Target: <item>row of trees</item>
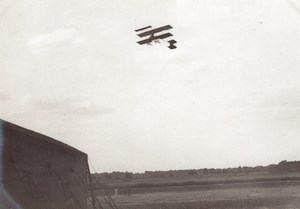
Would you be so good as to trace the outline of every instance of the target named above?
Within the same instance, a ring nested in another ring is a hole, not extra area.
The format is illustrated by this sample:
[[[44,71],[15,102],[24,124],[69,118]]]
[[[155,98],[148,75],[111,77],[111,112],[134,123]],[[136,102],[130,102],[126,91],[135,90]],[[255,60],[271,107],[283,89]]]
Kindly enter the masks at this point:
[[[114,172],[110,173],[104,172],[106,173],[99,173],[93,174],[93,177],[97,178],[97,180],[131,180],[133,178],[134,174],[131,172]]]
[[[261,173],[267,173],[290,172],[300,172],[300,161],[289,161],[284,160],[277,164],[273,164],[266,166],[260,166],[250,167],[246,166],[242,167],[241,166],[234,168],[223,168],[225,169],[217,168],[211,168],[183,170],[158,171],[147,171],[143,173],[136,173],[134,174],[130,172],[117,172],[107,173],[93,174],[97,179],[101,181],[116,180],[129,181],[134,178],[134,179],[151,178],[168,178],[189,176],[210,175],[219,175],[238,174]]]

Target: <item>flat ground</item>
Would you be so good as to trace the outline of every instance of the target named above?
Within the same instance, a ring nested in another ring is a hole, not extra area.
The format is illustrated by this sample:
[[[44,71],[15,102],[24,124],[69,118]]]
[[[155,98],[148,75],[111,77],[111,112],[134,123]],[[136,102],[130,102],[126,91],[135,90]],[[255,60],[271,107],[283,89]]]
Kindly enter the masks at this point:
[[[114,200],[120,208],[141,209],[146,208],[144,209],[183,208],[189,208],[194,209],[199,208],[204,208],[249,209],[296,209],[300,208],[300,182],[278,182],[275,184],[263,182],[265,183],[258,183],[226,185],[200,186],[181,188],[174,187],[172,192],[169,187],[169,191],[159,191],[147,193],[133,194],[130,196],[121,196],[113,197]]]
[[[152,187],[143,188],[141,187],[131,189],[130,196],[121,195],[113,196],[112,197],[120,209],[300,209],[300,179],[290,179],[285,177],[281,181],[278,176],[259,181],[261,178],[253,182],[229,182],[223,179],[220,183],[212,181],[214,183],[192,185],[190,184],[183,184],[172,186],[160,186],[156,184]]]

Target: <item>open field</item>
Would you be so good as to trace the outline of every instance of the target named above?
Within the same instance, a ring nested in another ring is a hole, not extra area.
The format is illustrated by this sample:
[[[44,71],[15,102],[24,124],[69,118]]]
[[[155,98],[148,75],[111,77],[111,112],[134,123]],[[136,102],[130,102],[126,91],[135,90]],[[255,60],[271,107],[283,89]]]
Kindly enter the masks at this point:
[[[300,209],[300,173],[285,173],[283,174],[262,174],[214,176],[201,176],[185,179],[173,179],[169,178],[161,179],[151,179],[143,180],[139,179],[128,182],[110,182],[107,192],[113,194],[114,188],[120,188],[117,196],[112,195],[112,197],[120,209]],[[130,187],[130,195],[125,196],[121,189],[125,187]]]
[[[160,191],[145,193],[136,193],[129,196],[121,196],[113,197],[114,200],[121,209],[167,209],[171,208],[180,209],[200,209],[204,208],[211,209],[215,208],[226,209],[300,209],[300,181],[296,182],[278,182],[272,186],[272,182],[256,183],[249,183],[229,185],[196,186],[180,187],[173,187],[167,191],[163,189]]]
[[[134,188],[150,188],[163,187],[176,186],[199,185],[224,184],[240,183],[247,182],[253,182],[276,181],[300,181],[300,172],[294,172],[290,173],[262,173],[240,174],[214,175],[205,175],[189,176],[175,177],[153,178],[136,178],[128,180],[121,179],[113,180],[108,180],[101,182],[109,189],[129,187]]]

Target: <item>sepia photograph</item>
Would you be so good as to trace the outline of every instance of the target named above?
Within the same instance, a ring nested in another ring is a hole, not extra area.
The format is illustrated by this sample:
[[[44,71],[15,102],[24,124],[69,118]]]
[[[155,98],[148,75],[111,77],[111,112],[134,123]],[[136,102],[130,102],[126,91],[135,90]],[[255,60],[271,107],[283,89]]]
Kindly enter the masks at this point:
[[[300,0],[85,0],[83,0],[0,0],[0,209],[300,209]]]

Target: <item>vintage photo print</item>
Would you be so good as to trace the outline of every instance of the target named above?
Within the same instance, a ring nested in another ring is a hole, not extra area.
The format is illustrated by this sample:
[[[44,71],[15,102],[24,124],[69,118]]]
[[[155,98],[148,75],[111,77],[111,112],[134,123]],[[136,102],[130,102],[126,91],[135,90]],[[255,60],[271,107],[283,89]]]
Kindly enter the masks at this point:
[[[0,209],[300,209],[300,0],[293,0],[92,0],[81,1],[76,0],[0,0]]]

